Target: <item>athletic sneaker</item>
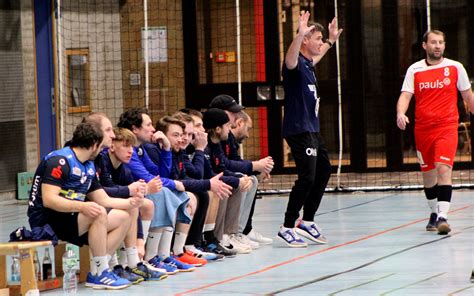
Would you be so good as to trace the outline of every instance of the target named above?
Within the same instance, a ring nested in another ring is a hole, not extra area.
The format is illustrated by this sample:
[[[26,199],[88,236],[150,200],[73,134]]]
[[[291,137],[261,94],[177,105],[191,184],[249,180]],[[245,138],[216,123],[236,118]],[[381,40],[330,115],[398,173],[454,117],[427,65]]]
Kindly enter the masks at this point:
[[[470,279],[471,283],[474,283],[474,268],[471,274],[471,278]]]
[[[168,274],[167,270],[164,268],[162,268],[156,267],[151,264],[147,261],[142,261],[143,264],[151,271],[157,272],[160,273]]]
[[[220,244],[222,243],[215,241],[217,242],[210,243],[202,249],[207,252],[212,252],[218,255],[222,255],[229,258],[235,257],[237,253],[235,250],[226,248],[225,247]]]
[[[168,275],[165,273],[154,271],[150,269],[142,262],[139,262],[136,267],[132,269],[132,272],[141,276],[146,280],[144,281],[158,281],[166,278]]]
[[[265,237],[261,234],[252,229],[247,235],[248,238],[252,241],[254,241],[262,245],[272,244],[273,240],[270,238]]]
[[[163,269],[166,271],[166,274],[171,275],[178,273],[179,271],[177,267],[163,262],[163,258],[157,255],[148,261],[149,264],[156,268]]]
[[[221,243],[228,248],[232,247],[237,253],[238,254],[247,254],[251,253],[252,249],[251,247],[245,244],[239,242],[233,233],[231,236],[224,234],[223,239]]]
[[[441,217],[439,217],[436,224],[436,227],[438,231],[438,234],[442,235],[446,235],[447,234],[451,231],[450,226],[445,218]]]
[[[307,247],[307,243],[299,237],[296,233],[294,228],[288,229],[284,231],[281,227],[280,230],[277,235],[276,237],[278,242],[282,243],[286,246],[288,247],[297,248]]]
[[[185,246],[186,252],[190,255],[192,255],[198,258],[202,258],[206,260],[207,261],[213,261],[217,260],[217,255],[214,253],[209,252],[205,252],[194,247],[192,247],[188,249],[187,250]]]
[[[314,222],[310,226],[306,226],[303,222],[300,222],[296,227],[296,233],[307,239],[319,244],[327,244],[328,241],[327,238],[322,235],[320,230]]]
[[[215,257],[216,258],[211,260],[212,261],[222,261],[225,257],[224,255],[215,253],[214,252],[206,251],[205,252],[203,248],[198,247],[197,249],[196,247],[197,252],[201,252],[205,254],[213,254]],[[209,261],[210,259],[209,259],[205,257],[205,259]]]
[[[426,230],[429,231],[437,231],[436,223],[437,219],[437,213],[431,213],[428,224],[426,226]]]
[[[142,276],[141,276],[134,274],[129,267],[124,268],[122,265],[117,265],[113,268],[112,272],[118,276],[118,277],[129,280],[132,284],[137,284],[145,280],[144,279]]]
[[[206,264],[207,264],[207,260],[206,260],[203,258],[199,258],[195,256],[194,255],[191,251],[191,253],[184,252],[184,253],[177,255],[174,256],[175,259],[183,263],[193,265],[197,267],[200,267]]]
[[[257,242],[251,240],[245,235],[241,233],[237,233],[239,234],[234,235],[234,239],[235,239],[240,243],[251,247],[252,250],[257,249],[260,247],[260,244]]]
[[[163,263],[173,266],[177,268],[179,272],[191,272],[195,270],[197,268],[193,265],[187,264],[179,261],[174,258],[170,257],[168,257],[163,260]]]
[[[100,275],[93,275],[89,272],[87,276],[86,282],[86,286],[95,289],[103,289],[116,290],[125,288],[133,284],[129,280],[119,277],[110,270],[105,269]]]

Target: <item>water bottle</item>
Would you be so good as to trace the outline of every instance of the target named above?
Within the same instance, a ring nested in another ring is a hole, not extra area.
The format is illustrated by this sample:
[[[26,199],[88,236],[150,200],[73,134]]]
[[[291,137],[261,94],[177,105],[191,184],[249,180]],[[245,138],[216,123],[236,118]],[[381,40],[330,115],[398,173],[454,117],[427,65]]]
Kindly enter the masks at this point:
[[[48,278],[52,278],[52,261],[49,252],[49,248],[47,248],[46,247],[45,252],[43,259],[42,266],[43,271],[42,272],[43,276],[43,280],[47,280]]]
[[[20,276],[20,268],[19,259],[16,257],[12,257],[11,273],[11,282],[15,283],[19,283],[21,279]]]
[[[63,267],[63,274],[64,272],[63,281],[63,290],[64,294],[76,294],[77,292],[78,283],[76,273],[77,268],[78,270],[78,261],[73,249],[68,247],[66,251],[62,257]]]
[[[34,256],[34,261],[33,259],[34,264],[35,276],[38,281],[40,281],[42,280],[41,273],[41,268],[38,255],[38,251],[36,250],[35,249]]]

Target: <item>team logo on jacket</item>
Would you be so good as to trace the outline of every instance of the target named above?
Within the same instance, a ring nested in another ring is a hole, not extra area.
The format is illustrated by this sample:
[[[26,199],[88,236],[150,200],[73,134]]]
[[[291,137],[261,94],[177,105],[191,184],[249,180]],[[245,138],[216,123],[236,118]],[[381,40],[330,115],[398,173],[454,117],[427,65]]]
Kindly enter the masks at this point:
[[[81,169],[78,167],[73,167],[72,172],[72,174],[77,176],[81,177],[82,173]]]
[[[137,155],[141,157],[142,155],[143,157],[143,150],[140,146],[137,150]]]
[[[183,172],[183,162],[179,162],[178,166],[181,173],[182,170]]]
[[[95,171],[94,173],[94,170],[91,168],[88,169],[88,174],[90,175],[94,175]]]
[[[61,170],[62,168],[59,164],[58,166],[52,169],[51,176],[55,178],[56,179],[60,179],[62,175],[62,170]]]

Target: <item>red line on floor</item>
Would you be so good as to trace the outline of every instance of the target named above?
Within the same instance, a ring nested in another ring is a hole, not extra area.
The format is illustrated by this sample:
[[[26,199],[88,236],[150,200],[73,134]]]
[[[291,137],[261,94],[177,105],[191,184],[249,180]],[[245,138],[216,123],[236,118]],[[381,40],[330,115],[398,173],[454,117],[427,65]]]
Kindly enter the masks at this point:
[[[362,241],[394,231],[399,229],[404,228],[423,221],[426,221],[426,218],[422,218],[405,224],[388,229],[365,236],[351,241],[316,251],[281,262],[256,271],[245,274],[227,279],[195,288],[176,294],[176,296],[179,296],[192,293],[198,291],[237,280],[250,276],[262,273],[290,263],[312,256],[356,243]],[[453,210],[448,213],[452,214],[464,210],[473,206],[474,205],[468,205],[463,207]]]

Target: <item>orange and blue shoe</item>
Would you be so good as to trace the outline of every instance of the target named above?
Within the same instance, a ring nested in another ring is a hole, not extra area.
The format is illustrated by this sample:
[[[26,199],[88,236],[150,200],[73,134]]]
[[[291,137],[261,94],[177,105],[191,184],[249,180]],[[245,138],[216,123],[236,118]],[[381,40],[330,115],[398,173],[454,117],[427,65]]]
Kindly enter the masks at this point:
[[[198,258],[186,252],[183,253],[173,257],[175,258],[175,259],[183,263],[189,264],[194,266],[199,267],[204,265],[207,264],[207,260],[206,260],[202,258]]]

